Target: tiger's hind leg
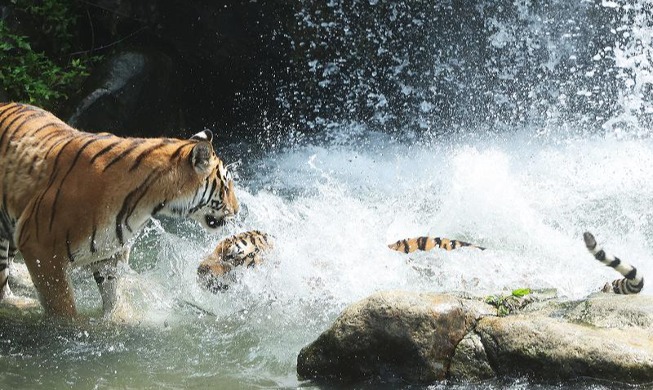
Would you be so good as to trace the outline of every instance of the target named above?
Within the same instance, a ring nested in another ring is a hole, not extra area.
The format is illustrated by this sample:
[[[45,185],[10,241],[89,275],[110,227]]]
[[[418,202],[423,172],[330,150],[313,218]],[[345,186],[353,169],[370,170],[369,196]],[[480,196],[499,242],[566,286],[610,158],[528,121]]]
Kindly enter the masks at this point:
[[[126,248],[108,259],[94,263],[91,268],[102,299],[103,315],[108,318],[115,310],[120,297],[118,286],[119,278],[119,265],[127,262],[129,256],[130,248]]]
[[[74,319],[77,314],[73,291],[67,271],[67,264],[58,261],[65,256],[56,256],[43,260],[38,260],[36,256],[32,255],[29,251],[21,250],[28,270],[33,283],[38,293],[39,300],[46,314],[56,317],[68,319]]]
[[[8,282],[11,263],[15,254],[15,248],[10,245],[10,241],[6,239],[0,239],[0,300],[12,295]],[[10,250],[13,249],[13,252]]]

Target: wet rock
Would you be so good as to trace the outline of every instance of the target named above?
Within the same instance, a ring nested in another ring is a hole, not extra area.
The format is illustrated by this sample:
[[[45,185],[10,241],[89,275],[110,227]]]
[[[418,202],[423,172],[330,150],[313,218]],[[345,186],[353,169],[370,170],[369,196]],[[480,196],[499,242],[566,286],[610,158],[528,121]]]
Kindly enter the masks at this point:
[[[564,318],[570,322],[583,323],[594,326],[604,328],[619,328],[636,327],[653,329],[653,300],[650,296],[642,295],[621,295],[598,293],[587,299],[569,304],[569,308],[564,314]]]
[[[456,348],[454,356],[452,358],[449,371],[450,377],[454,378],[461,381],[475,381],[493,378],[496,374],[491,366],[483,344],[479,335],[473,332],[466,335],[461,341]]]
[[[489,362],[497,375],[526,375],[547,380],[576,378],[581,376],[631,383],[640,383],[653,381],[653,339],[650,330],[636,328],[620,329],[609,329],[571,323],[564,320],[535,315],[518,315],[500,318],[488,317],[478,321],[475,332],[479,335]]]
[[[179,127],[179,116],[177,111],[173,109],[177,89],[173,75],[173,65],[169,57],[159,52],[140,50],[127,50],[110,57],[99,67],[94,72],[92,76],[86,84],[84,96],[75,107],[68,121],[72,126],[89,131],[107,131],[123,136],[161,136]]]
[[[395,291],[378,293],[348,307],[339,317],[330,329],[325,332],[313,343],[301,350],[297,363],[299,377],[310,379],[330,379],[338,381],[350,381],[373,377],[398,378],[411,382],[426,383],[446,378],[450,360],[458,343],[474,326],[477,319],[492,312],[492,308],[480,302],[464,300],[446,295]]]
[[[610,294],[596,294],[582,300],[567,300],[544,294],[507,316],[497,316],[497,310],[476,297],[398,292],[377,293],[347,308],[329,329],[314,342],[300,351],[298,362],[298,374],[303,378],[341,381],[377,377],[383,380],[397,378],[414,383],[429,383],[446,378],[457,381],[480,381],[496,376],[528,376],[545,381],[589,377],[632,384],[653,382],[653,297],[641,295],[621,296]]]

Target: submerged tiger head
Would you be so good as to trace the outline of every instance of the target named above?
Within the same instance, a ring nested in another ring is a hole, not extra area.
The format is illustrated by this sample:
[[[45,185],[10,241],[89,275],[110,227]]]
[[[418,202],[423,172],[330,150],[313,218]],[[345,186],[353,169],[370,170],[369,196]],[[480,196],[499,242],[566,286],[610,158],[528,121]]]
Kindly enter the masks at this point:
[[[194,135],[191,139],[198,141],[191,151],[190,162],[193,168],[201,180],[201,184],[193,196],[192,205],[188,211],[189,217],[197,221],[208,231],[216,231],[229,220],[234,218],[239,211],[239,203],[235,195],[233,179],[221,160],[217,157],[211,144],[212,134],[208,129]]]

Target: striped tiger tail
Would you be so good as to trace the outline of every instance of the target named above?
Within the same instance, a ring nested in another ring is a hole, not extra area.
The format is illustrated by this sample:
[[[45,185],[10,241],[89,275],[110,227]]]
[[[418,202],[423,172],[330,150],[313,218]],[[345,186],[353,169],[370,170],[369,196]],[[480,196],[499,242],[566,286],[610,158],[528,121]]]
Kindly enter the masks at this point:
[[[485,248],[466,242],[458,240],[439,237],[420,236],[422,237],[410,238],[399,240],[394,243],[388,245],[389,248],[393,250],[405,253],[410,253],[418,250],[423,251],[428,251],[434,248],[440,248],[448,251],[464,247],[470,247],[485,250]]]
[[[584,232],[583,237],[588,251],[598,260],[602,263],[614,269],[625,277],[606,284],[601,291],[606,292],[613,292],[617,294],[635,294],[640,292],[644,285],[644,281],[643,276],[639,273],[635,267],[622,261],[617,257],[607,253],[597,242],[594,236],[588,232]]]

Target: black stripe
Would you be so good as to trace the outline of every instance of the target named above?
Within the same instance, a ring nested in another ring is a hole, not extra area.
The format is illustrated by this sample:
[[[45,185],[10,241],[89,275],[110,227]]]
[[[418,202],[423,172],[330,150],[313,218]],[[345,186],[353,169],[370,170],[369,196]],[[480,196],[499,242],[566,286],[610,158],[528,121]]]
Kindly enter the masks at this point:
[[[166,201],[164,201],[157,205],[156,205],[152,212],[152,216],[156,216],[165,206]]]
[[[90,241],[90,252],[92,253],[96,253],[97,251],[95,239],[97,231],[97,227],[95,226],[94,226]]]
[[[625,278],[630,280],[635,279],[635,278],[637,275],[637,269],[634,267],[632,267],[631,271],[624,275]]]
[[[68,260],[72,263],[76,262],[75,261],[75,256],[73,256],[73,254],[70,249],[70,240],[68,237],[68,236],[70,232],[66,233],[66,250],[68,253]]]
[[[67,231],[66,236],[66,246],[68,258],[70,262],[74,262],[75,260],[73,254],[72,254],[70,245],[71,243],[69,237],[69,231]]]
[[[133,139],[135,140],[130,140],[132,141],[131,145],[119,154],[112,160],[103,168],[103,172],[104,172],[110,167],[122,159],[134,150],[141,144],[146,141],[143,139]]]
[[[48,123],[43,125],[35,129],[30,130],[29,132],[24,135],[25,136],[34,136],[49,127],[63,124],[60,122],[50,122]],[[61,129],[67,130],[66,128],[62,127],[58,128]]]
[[[604,261],[605,259],[605,252],[603,250],[599,250],[595,255],[595,258],[600,261]]]
[[[64,130],[58,129],[58,131],[54,131],[43,138],[39,140],[39,142],[32,147],[37,150],[41,148],[41,146],[46,144],[50,140],[58,136],[62,135],[62,133],[66,133]],[[41,155],[35,155],[28,171],[28,175],[31,175],[38,159],[48,155],[51,150],[51,147],[45,154]],[[60,141],[56,141],[54,145]]]
[[[426,246],[427,241],[427,237],[420,237],[417,239],[418,249],[424,251]]]
[[[166,139],[164,139],[158,144],[152,146],[146,149],[139,154],[135,159],[135,160],[134,164],[130,167],[129,172],[131,172],[138,168],[138,167],[145,158],[149,155],[156,150],[161,148],[171,143],[173,141]]]
[[[201,197],[200,196],[200,201],[204,201],[206,193],[207,193],[209,186],[209,182],[208,179],[205,183],[204,190]],[[210,193],[212,194],[213,192],[213,188],[215,188],[215,183],[212,183],[211,186],[212,189]]]
[[[178,147],[178,148],[175,152],[171,154],[170,159],[170,161],[172,161],[178,157],[180,157],[179,156],[184,148],[190,145],[196,144],[196,142],[187,142]]]
[[[30,114],[26,116],[24,121],[22,122],[13,130],[11,135],[5,146],[3,154],[6,153],[12,141],[15,141],[18,136],[20,129],[26,124],[32,120],[36,117],[42,117],[46,114],[42,112],[35,112],[37,113]],[[2,141],[7,132],[4,132],[0,138],[0,145],[2,145]],[[6,128],[9,129],[9,126]]]
[[[620,259],[615,257],[608,265],[613,268],[617,268],[621,263]]]
[[[138,203],[147,192],[153,181],[161,175],[164,171],[156,170],[149,174],[147,178],[143,182],[143,183],[129,193],[125,198],[121,209],[116,217],[116,237],[118,238],[120,245],[124,245],[123,224],[127,226],[131,230],[128,226],[127,221]]]
[[[56,207],[61,191],[64,186],[64,183],[67,178],[76,165],[80,157],[85,149],[91,144],[100,140],[100,138],[93,137],[85,142],[77,151],[69,168],[61,180],[57,189],[54,200],[52,204],[51,211],[52,209],[51,216],[49,226],[49,231],[52,231],[52,227],[56,212]]]
[[[405,238],[402,242],[402,243],[404,246],[404,251],[405,253],[409,253],[409,244],[407,240]]]
[[[441,248],[442,248],[442,240],[438,237],[434,237],[434,242],[436,243],[436,247]]]
[[[143,198],[147,193],[152,183],[156,181],[164,172],[163,170],[159,171],[155,171],[156,174],[150,175],[145,181],[149,181],[145,186],[138,197],[137,197],[128,211],[125,218],[125,225],[130,232],[134,232],[133,231],[129,223],[129,220],[136,209],[137,206]]]
[[[0,129],[2,129],[6,120],[10,118],[11,118],[11,116],[19,111],[21,107],[20,106],[16,106],[14,110],[10,112],[6,112],[6,116],[1,120],[0,121]],[[8,109],[7,111],[9,111]]]
[[[9,217],[3,209],[1,212],[0,210],[0,222],[2,226],[3,231],[1,236],[4,238],[8,238],[12,236],[13,232],[13,228],[14,224],[10,221]]]
[[[91,159],[89,163],[92,164],[94,163],[96,159],[108,152],[123,141],[125,140],[121,139],[120,139],[110,144],[101,150],[95,155]]]
[[[0,146],[2,145],[5,137],[9,132],[13,124],[20,119],[25,118],[25,122],[24,120],[19,126],[20,127],[21,126],[27,121],[35,114],[30,114],[25,117],[20,115],[15,115],[15,117],[6,125],[4,130],[0,136]],[[5,150],[7,149],[5,146]]]
[[[618,294],[625,294],[627,293],[626,284],[625,286],[626,279],[621,279],[613,281],[613,291]]]
[[[41,205],[44,198],[47,193],[53,185],[56,179],[56,175],[59,159],[67,146],[77,139],[77,138],[71,135],[56,142],[48,151],[45,155],[46,159],[50,151],[57,145],[63,142],[64,144],[58,152],[55,158],[52,168],[53,173],[47,186],[45,190],[41,194],[37,201],[35,202],[36,206],[33,213],[30,213],[29,217],[31,217],[33,214],[35,218],[34,221],[36,232],[36,238],[39,239],[39,226],[38,217]]]
[[[0,272],[2,272],[6,270],[9,266],[6,262],[1,262],[0,263]],[[4,260],[6,261],[6,259]]]

